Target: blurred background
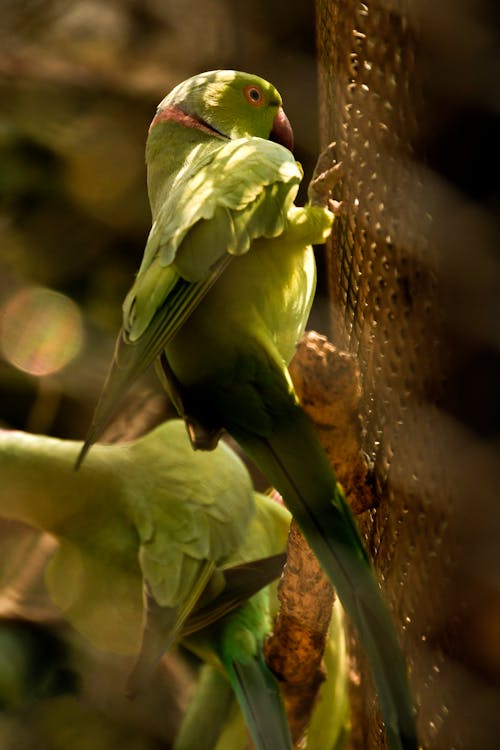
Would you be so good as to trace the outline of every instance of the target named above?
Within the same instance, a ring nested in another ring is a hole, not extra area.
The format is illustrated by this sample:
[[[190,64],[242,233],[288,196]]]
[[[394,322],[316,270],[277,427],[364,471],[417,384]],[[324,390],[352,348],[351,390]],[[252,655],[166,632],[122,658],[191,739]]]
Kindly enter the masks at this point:
[[[140,262],[150,224],[144,161],[146,133],[159,101],[177,82],[204,70],[227,67],[248,70],[268,78],[281,90],[297,141],[297,157],[310,175],[318,149],[318,130],[314,16],[313,3],[215,0],[108,0],[29,0],[25,3],[1,0],[0,53],[0,238],[0,307],[1,311],[0,418],[9,426],[76,438],[84,434],[112,352],[113,342],[121,322],[121,304]]]
[[[364,449],[371,463],[379,505],[359,519],[410,660],[423,746],[435,750],[494,750],[498,747],[500,683],[499,489],[500,483],[500,199],[498,173],[500,70],[498,4],[487,0],[376,0],[321,0],[313,1],[277,0],[0,0],[0,426],[78,439],[84,435],[110,359],[121,316],[121,304],[139,265],[150,224],[143,157],[147,128],[159,101],[174,84],[202,70],[226,67],[252,71],[270,79],[280,91],[297,140],[296,155],[310,178],[319,148],[334,138],[346,171],[337,195],[347,203],[347,216],[338,222],[327,254],[318,251],[319,291],[309,325],[357,355],[362,374]],[[27,721],[0,721],[0,746],[8,750],[76,748],[166,748],[188,692],[186,675],[176,667],[177,692],[167,727],[153,710],[135,717],[94,679],[104,672],[119,685],[124,665],[102,664],[85,650],[85,706],[50,702]],[[354,726],[352,745],[357,750],[384,748],[365,662],[352,645],[353,661],[363,676],[360,689],[353,688]],[[4,533],[0,589],[39,541]],[[84,648],[71,639],[55,660],[61,669],[48,681],[54,687],[71,676]],[[132,404],[160,392],[153,377],[145,377],[130,396]],[[46,632],[21,632],[25,654],[34,642],[53,655]],[[143,420],[155,422],[168,412],[160,394]],[[121,423],[113,435],[120,438],[141,427]],[[8,627],[3,643],[13,643]],[[69,719],[61,724],[61,704]]]

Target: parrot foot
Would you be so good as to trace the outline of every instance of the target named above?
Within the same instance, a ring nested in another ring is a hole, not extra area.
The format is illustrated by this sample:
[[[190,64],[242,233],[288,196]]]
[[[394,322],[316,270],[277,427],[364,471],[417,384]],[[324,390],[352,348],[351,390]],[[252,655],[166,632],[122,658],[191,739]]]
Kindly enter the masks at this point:
[[[319,155],[314,170],[312,180],[313,182],[320,174],[327,172],[334,163],[336,163],[336,142],[334,141],[327,145]]]
[[[202,424],[197,418],[190,415],[186,410],[182,387],[175,374],[171,368],[163,351],[157,363],[157,372],[163,385],[180,417],[184,420],[193,449],[198,450],[210,451],[216,448],[222,432],[222,428],[209,428]]]
[[[311,181],[308,188],[308,196],[311,204],[317,206],[327,207],[336,215],[342,214],[344,207],[342,201],[338,201],[332,198],[331,194],[333,189],[342,176],[343,168],[342,162],[335,162],[334,152],[336,144],[333,142],[327,146],[318,158]]]
[[[193,447],[196,450],[210,451],[216,448],[222,433],[222,429],[211,429],[204,426],[195,418],[190,416],[184,415],[184,417],[190,440]]]

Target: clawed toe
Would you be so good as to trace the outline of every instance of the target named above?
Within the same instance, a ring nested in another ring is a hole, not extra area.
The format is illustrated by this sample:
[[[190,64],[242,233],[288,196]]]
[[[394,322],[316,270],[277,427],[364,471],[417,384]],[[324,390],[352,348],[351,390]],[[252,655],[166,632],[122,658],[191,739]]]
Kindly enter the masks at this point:
[[[332,190],[342,176],[343,170],[342,162],[335,163],[334,151],[336,143],[332,143],[319,155],[311,181],[308,188],[308,197],[312,205],[329,207],[336,216],[343,212],[342,202],[335,200],[331,197]]]

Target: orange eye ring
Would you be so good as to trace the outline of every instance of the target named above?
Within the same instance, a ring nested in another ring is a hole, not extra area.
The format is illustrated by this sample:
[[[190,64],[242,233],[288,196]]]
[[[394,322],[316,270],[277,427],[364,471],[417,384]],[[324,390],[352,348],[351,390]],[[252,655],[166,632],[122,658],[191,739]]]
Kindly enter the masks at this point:
[[[262,90],[256,85],[251,84],[246,86],[244,90],[244,95],[247,101],[252,105],[257,107],[264,104],[264,96]]]

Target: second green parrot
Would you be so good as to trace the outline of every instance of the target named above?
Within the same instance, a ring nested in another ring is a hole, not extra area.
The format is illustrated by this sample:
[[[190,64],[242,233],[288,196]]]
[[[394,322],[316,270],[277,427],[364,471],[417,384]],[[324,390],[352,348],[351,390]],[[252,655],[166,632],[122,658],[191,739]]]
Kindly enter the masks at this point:
[[[127,687],[131,695],[141,689],[165,651],[179,640],[223,670],[236,694],[256,748],[260,750],[291,750],[290,736],[278,684],[262,658],[262,643],[270,628],[269,591],[264,587],[281,574],[289,522],[289,512],[269,497],[253,493],[251,480],[242,462],[230,448],[222,443],[213,453],[193,453],[183,422],[176,420],[164,424],[142,438],[126,444],[97,447],[80,473],[73,470],[80,443],[0,429],[0,516],[18,520],[54,535],[59,545],[46,570],[48,593],[70,623],[99,649],[138,656]]]
[[[169,394],[186,423],[194,448],[213,449],[223,429],[230,433],[281,494],[334,587],[367,652],[374,675],[391,750],[416,750],[418,743],[405,663],[392,622],[353,516],[311,424],[298,403],[287,368],[308,318],[315,287],[315,268],[312,243],[322,243],[329,234],[334,217],[316,182],[310,184],[309,201],[303,208],[293,205],[303,172],[291,153],[294,138],[276,87],[255,75],[234,71],[209,71],[182,82],[162,101],[151,124],[146,150],[149,195],[153,221],[138,275],[123,305],[123,327],[118,337],[114,359],[79,461],[98,437],[129,386],[144,369],[154,362]]]
[[[194,696],[187,710],[176,738],[173,750],[248,750],[247,735],[243,718],[227,681],[211,662],[207,662],[202,669]],[[301,738],[300,747],[304,750],[341,750],[345,747],[349,732],[348,666],[345,636],[343,628],[343,613],[337,599],[333,611],[324,657],[326,680],[322,683],[305,736]]]

